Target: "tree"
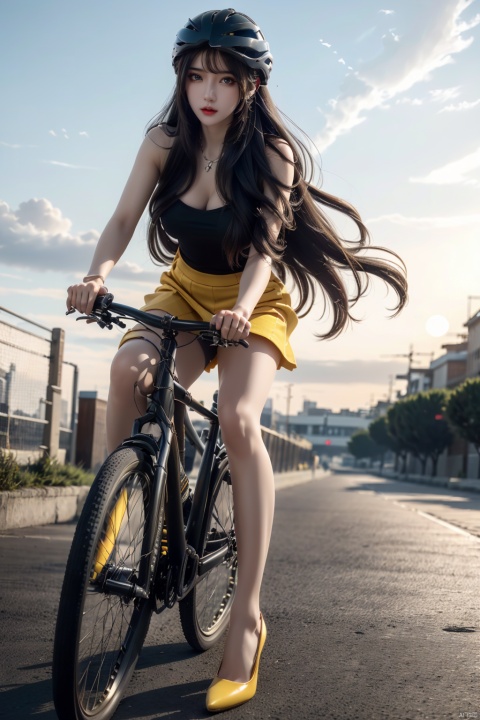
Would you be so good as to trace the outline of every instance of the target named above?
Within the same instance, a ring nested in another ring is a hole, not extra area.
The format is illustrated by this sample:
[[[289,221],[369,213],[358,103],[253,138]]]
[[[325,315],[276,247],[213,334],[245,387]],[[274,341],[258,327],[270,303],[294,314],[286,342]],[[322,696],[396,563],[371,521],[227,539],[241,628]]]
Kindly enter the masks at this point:
[[[379,450],[381,461],[381,469],[383,468],[385,452],[388,450],[395,450],[395,443],[388,431],[388,424],[385,416],[381,416],[370,423],[368,430],[371,437],[377,446]]]
[[[480,457],[480,378],[469,378],[451,393],[446,406],[447,416],[453,426],[458,432],[461,437],[473,444]],[[478,476],[480,479],[480,461],[479,459],[478,472]]]
[[[408,448],[404,442],[401,427],[403,414],[401,405],[402,401],[398,401],[387,410],[387,420],[389,437],[391,438],[391,448],[394,452],[396,457],[395,462],[395,470],[398,470],[398,460],[400,459],[402,463],[400,470],[401,473],[405,473],[406,469],[406,463]]]
[[[447,391],[439,389],[420,393],[408,397],[395,404],[396,410],[394,421],[390,431],[398,441],[400,446],[413,454],[420,461],[422,468],[422,474],[425,474],[427,460],[430,458],[432,463],[432,474],[436,476],[438,459],[441,454],[452,442],[453,436],[446,418],[445,408],[448,396]]]
[[[348,442],[348,451],[354,456],[356,460],[366,458],[372,459],[378,455],[378,448],[367,430],[357,430],[351,437]]]

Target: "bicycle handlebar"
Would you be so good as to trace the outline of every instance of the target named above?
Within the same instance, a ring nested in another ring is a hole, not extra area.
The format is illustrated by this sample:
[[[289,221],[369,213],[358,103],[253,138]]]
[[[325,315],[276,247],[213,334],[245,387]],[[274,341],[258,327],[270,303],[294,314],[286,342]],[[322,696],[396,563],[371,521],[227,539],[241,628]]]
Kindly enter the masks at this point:
[[[76,319],[93,319],[102,327],[112,328],[112,323],[125,327],[124,323],[119,322],[119,317],[134,319],[143,324],[152,326],[167,332],[197,332],[205,339],[216,345],[225,347],[239,344],[247,348],[249,347],[248,342],[242,339],[234,342],[222,338],[219,330],[206,321],[198,321],[182,320],[170,315],[159,316],[139,310],[130,306],[115,303],[113,294],[109,293],[96,297],[91,315]],[[116,317],[111,313],[115,313]]]

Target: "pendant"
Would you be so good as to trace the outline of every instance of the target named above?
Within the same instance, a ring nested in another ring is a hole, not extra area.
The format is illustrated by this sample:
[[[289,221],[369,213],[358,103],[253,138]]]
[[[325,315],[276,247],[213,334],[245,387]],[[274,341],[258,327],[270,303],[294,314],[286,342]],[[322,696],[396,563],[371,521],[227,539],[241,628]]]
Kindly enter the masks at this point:
[[[211,170],[213,163],[213,161],[208,161],[208,163],[204,168],[206,172],[209,172]]]

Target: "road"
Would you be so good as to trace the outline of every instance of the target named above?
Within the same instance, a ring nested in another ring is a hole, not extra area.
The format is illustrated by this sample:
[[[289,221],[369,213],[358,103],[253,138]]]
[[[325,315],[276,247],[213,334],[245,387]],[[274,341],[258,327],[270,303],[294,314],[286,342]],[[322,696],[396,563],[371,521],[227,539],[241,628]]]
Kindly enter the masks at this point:
[[[257,696],[249,703],[228,713],[229,719],[315,720],[353,718],[357,720],[439,720],[465,718],[480,719],[479,645],[480,549],[480,496],[380,479],[365,475],[333,475],[278,491],[275,525],[262,594],[262,608],[268,628],[268,638],[262,658]],[[0,538],[0,625],[3,650],[0,661],[0,717],[4,720],[54,720],[50,673],[55,614],[73,525],[57,525],[5,532]],[[126,696],[115,715],[115,720],[193,720],[210,717],[204,709],[204,694],[221,658],[221,646],[205,654],[194,654],[183,639],[176,609],[153,618],[145,647]]]

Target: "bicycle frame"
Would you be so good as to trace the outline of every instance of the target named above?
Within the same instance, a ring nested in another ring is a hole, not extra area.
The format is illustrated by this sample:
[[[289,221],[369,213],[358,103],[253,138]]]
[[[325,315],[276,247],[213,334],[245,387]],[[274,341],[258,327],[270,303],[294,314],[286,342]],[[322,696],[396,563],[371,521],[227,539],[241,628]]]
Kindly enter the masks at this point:
[[[168,553],[172,575],[165,597],[166,606],[172,606],[176,600],[181,599],[193,588],[202,575],[223,562],[229,551],[226,546],[216,550],[203,559],[198,556],[203,552],[200,543],[205,531],[205,516],[214,488],[215,463],[219,465],[226,456],[226,450],[218,444],[219,424],[215,397],[210,411],[193,398],[175,379],[176,336],[179,329],[186,332],[199,332],[211,338],[213,344],[235,344],[225,340],[220,341],[219,333],[206,322],[182,321],[172,317],[151,315],[131,307],[113,302],[113,295],[107,294],[96,299],[92,313],[79,319],[95,319],[99,326],[111,329],[113,324],[126,327],[120,318],[129,318],[162,330],[163,334],[160,340],[160,359],[157,369],[153,392],[150,396],[146,414],[135,420],[131,437],[122,442],[122,446],[139,448],[151,458],[153,474],[153,498],[142,545],[140,565],[135,583],[107,578],[106,591],[129,598],[136,597],[149,598],[152,585],[156,578],[163,523],[160,513],[165,496],[166,520],[168,532]],[[199,439],[186,413],[186,434],[202,454],[201,462],[191,509],[186,529],[184,527],[180,480],[181,464],[173,420],[175,401],[183,403],[211,422],[204,445]],[[158,427],[158,438],[142,430],[148,423]],[[239,344],[249,347],[245,340],[240,340]],[[173,601],[170,591],[174,591]]]
[[[204,530],[202,523],[213,489],[211,481],[215,462],[226,456],[226,451],[218,445],[219,427],[216,398],[210,411],[195,400],[187,390],[174,380],[174,366],[176,351],[176,343],[173,331],[164,333],[160,346],[160,360],[152,393],[146,414],[135,420],[132,435],[121,445],[140,447],[152,456],[154,474],[152,508],[144,539],[144,548],[155,548],[152,557],[145,556],[140,566],[136,594],[145,597],[155,576],[161,541],[162,519],[159,514],[166,491],[166,523],[168,530],[168,551],[170,562],[174,569],[173,588],[176,600],[182,599],[194,586],[200,577],[224,559],[228,549],[222,548],[203,559],[198,558],[203,549],[198,546]],[[194,494],[192,507],[185,531],[180,488],[180,456],[173,421],[175,400],[183,403],[194,410],[211,423],[204,445],[200,440],[187,414],[186,434],[202,452],[202,456]],[[150,423],[156,425],[160,432],[158,440],[151,435],[142,432],[143,427]]]

